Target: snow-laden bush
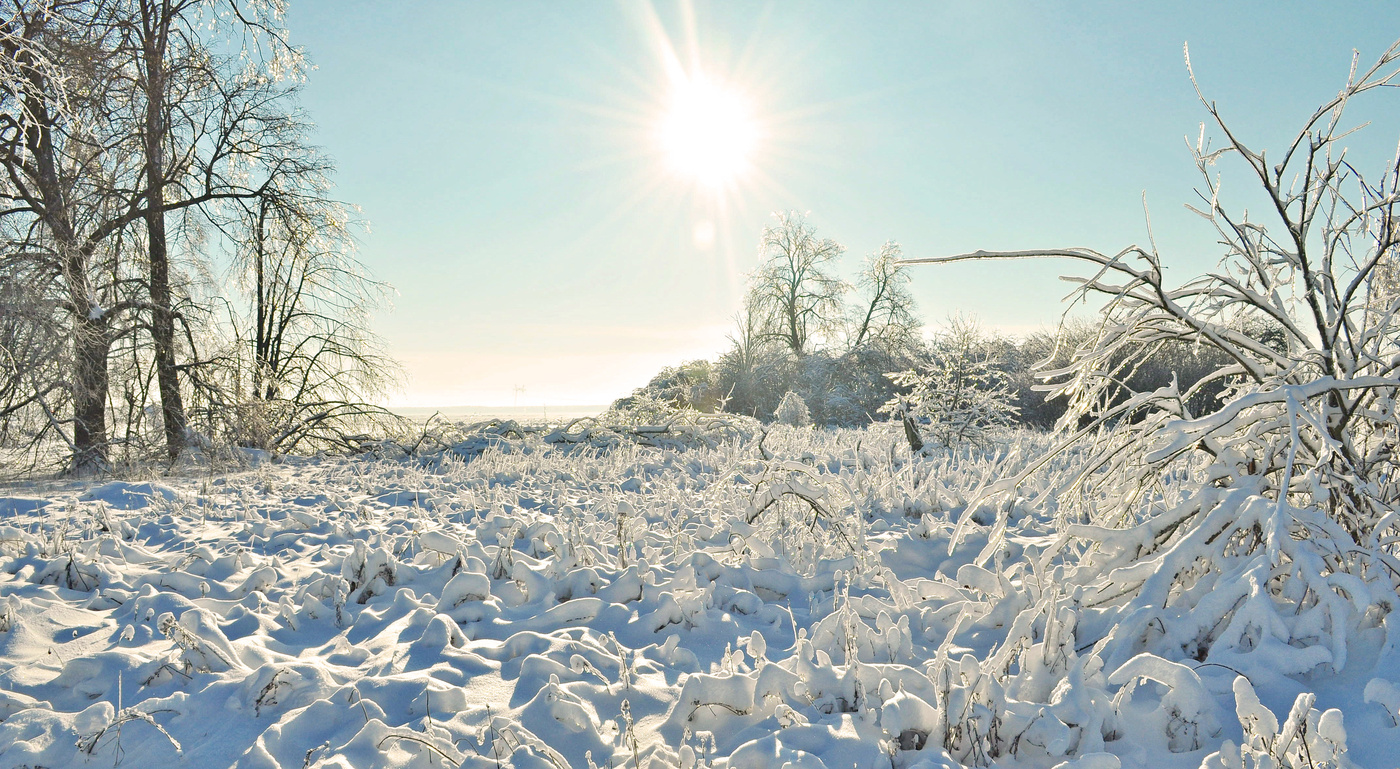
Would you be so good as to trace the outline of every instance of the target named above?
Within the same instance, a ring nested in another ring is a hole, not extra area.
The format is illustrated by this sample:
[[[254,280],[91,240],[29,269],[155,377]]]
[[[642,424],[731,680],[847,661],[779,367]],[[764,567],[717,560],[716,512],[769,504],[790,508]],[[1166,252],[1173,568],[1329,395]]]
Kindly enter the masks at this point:
[[[1252,149],[1229,127],[1213,102],[1201,99],[1225,143],[1213,149],[1204,126],[1192,152],[1203,180],[1201,216],[1212,224],[1226,253],[1216,270],[1171,287],[1155,245],[1130,247],[1110,256],[1086,249],[971,253],[924,262],[1062,256],[1092,265],[1074,298],[1105,302],[1099,330],[1060,367],[1042,373],[1067,406],[1058,447],[1011,478],[989,484],[962,516],[953,542],[986,536],[978,564],[987,565],[1010,546],[1005,534],[1017,509],[1056,505],[1065,537],[1036,556],[1045,563],[1063,562],[1067,584],[1076,587],[1082,626],[1111,672],[1145,651],[1168,660],[1202,661],[1265,676],[1330,673],[1345,667],[1352,638],[1386,631],[1386,617],[1397,604],[1400,483],[1394,451],[1400,430],[1395,401],[1400,380],[1400,269],[1394,262],[1400,236],[1400,156],[1374,180],[1364,179],[1340,142],[1356,130],[1342,122],[1344,110],[1357,95],[1400,83],[1400,41],[1369,68],[1356,68],[1342,91],[1308,118],[1292,142],[1276,156]],[[1194,385],[1134,390],[1131,376],[1166,345],[1195,344],[1229,360]],[[1269,200],[1266,220],[1226,211],[1215,165],[1237,159]],[[1248,735],[1249,744],[1220,758],[1222,765],[1295,765],[1282,734]],[[1311,715],[1305,703],[1294,724],[1343,751],[1339,718]],[[1078,469],[1030,494],[1026,484],[1068,451],[1082,458]],[[990,507],[1000,513],[985,531],[976,513]],[[1224,384],[1223,397],[1202,403],[1199,392]]]
[[[1018,413],[1010,378],[997,364],[991,342],[972,321],[955,317],[947,331],[934,343],[929,362],[919,367],[886,375],[900,388],[909,390],[908,397],[896,397],[881,407],[881,412],[912,419],[915,424],[923,423],[922,431],[940,446],[985,445],[993,429],[1013,425]]]
[[[788,391],[784,395],[774,413],[774,418],[780,423],[791,426],[805,426],[811,424],[811,419],[808,408],[801,396],[792,391]]]
[[[928,261],[1056,256],[1090,262],[1099,271],[1080,282],[1079,297],[1106,299],[1101,327],[1063,369],[1043,372],[1070,407],[1059,425],[1068,434],[1063,446],[1091,444],[1096,457],[1069,485],[1084,503],[1080,511],[1086,519],[1118,524],[1132,519],[1176,471],[1204,462],[1213,487],[1235,487],[1252,482],[1261,496],[1320,509],[1362,548],[1376,544],[1397,519],[1389,514],[1400,497],[1392,455],[1397,426],[1394,404],[1400,368],[1400,293],[1393,251],[1399,243],[1400,157],[1372,184],[1344,159],[1342,113],[1352,97],[1398,81],[1399,42],[1370,69],[1353,77],[1340,94],[1315,112],[1276,165],[1231,134],[1211,101],[1205,106],[1228,139],[1225,148],[1212,150],[1204,129],[1193,153],[1204,180],[1202,216],[1212,223],[1227,251],[1219,269],[1172,288],[1164,283],[1162,261],[1155,249],[1131,246],[1111,257],[1087,249],[974,253]],[[1231,360],[1185,393],[1174,384],[1141,393],[1125,388],[1125,374],[1144,364],[1164,344],[1183,341],[1218,349]],[[1229,156],[1241,157],[1273,204],[1277,229],[1224,211],[1211,167]],[[1195,390],[1221,381],[1230,384],[1225,401],[1200,414],[1186,407]]]
[[[1238,747],[1232,740],[1225,740],[1220,751],[1207,756],[1200,769],[1253,769],[1263,767],[1274,767],[1278,769],[1348,769],[1355,765],[1346,758],[1347,738],[1341,711],[1333,709],[1320,712],[1312,707],[1317,695],[1307,692],[1299,694],[1284,723],[1280,726],[1277,716],[1261,703],[1248,679],[1240,675],[1233,681],[1237,713],[1242,728],[1244,740]]]
[[[604,423],[623,425],[650,425],[663,423],[679,414],[685,413],[696,414],[694,410],[647,389],[639,389],[633,395],[617,400],[601,418]]]

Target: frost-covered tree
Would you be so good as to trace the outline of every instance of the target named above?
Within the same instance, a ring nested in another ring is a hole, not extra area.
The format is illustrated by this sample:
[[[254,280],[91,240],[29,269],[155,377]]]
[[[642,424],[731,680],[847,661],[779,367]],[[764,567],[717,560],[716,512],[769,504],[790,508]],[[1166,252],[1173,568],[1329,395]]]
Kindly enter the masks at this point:
[[[912,419],[912,424],[924,424],[922,430],[938,444],[947,447],[985,444],[994,429],[1013,424],[1018,413],[1009,375],[998,365],[1001,361],[996,353],[997,341],[985,334],[973,320],[956,316],[950,323],[948,329],[934,341],[928,361],[921,366],[887,375],[899,388],[907,388],[908,394],[895,397],[882,406],[881,412]]]
[[[308,159],[295,173],[276,177],[260,197],[236,208],[226,230],[238,244],[233,266],[247,313],[236,322],[236,350],[214,368],[219,380],[207,383],[203,421],[237,444],[282,452],[347,448],[347,439],[367,433],[388,415],[382,408],[364,402],[380,394],[397,373],[397,365],[382,352],[382,343],[369,327],[369,312],[385,303],[386,286],[371,279],[357,257],[356,234],[361,226],[350,207],[329,198],[331,165],[308,151]]]
[[[183,356],[194,357],[195,350],[180,350],[180,337],[190,338],[190,322],[182,311],[178,254],[166,222],[172,215],[217,203],[262,198],[278,177],[294,174],[306,162],[298,141],[306,127],[291,101],[302,66],[300,50],[289,44],[282,24],[286,8],[282,0],[235,1],[220,9],[205,0],[129,0],[105,5],[101,21],[112,29],[115,44],[107,54],[121,75],[120,103],[129,111],[128,128],[141,159],[141,174],[130,182],[133,194],[145,202],[139,210],[144,229],[148,322],[168,458],[173,462],[187,444],[188,423],[180,374],[195,364],[178,360]]]
[[[907,276],[898,261],[899,245],[889,241],[867,260],[859,279],[861,299],[849,306],[843,301],[850,286],[834,274],[835,262],[845,250],[832,239],[820,239],[801,214],[789,212],[776,214],[776,222],[765,229],[762,240],[763,261],[750,277],[749,290],[730,339],[732,346],[714,365],[714,390],[729,411],[767,418],[788,390],[802,395],[814,423],[855,426],[866,423],[895,389],[884,373],[909,367],[917,360],[923,347]]]
[[[207,407],[224,355],[210,354],[224,328],[213,318],[228,306],[214,267],[249,238],[222,230],[230,206],[286,199],[287,179],[305,179],[324,170],[303,141],[309,127],[294,103],[300,52],[286,41],[281,0],[215,3],[204,0],[15,0],[0,23],[0,246],[6,276],[22,276],[0,312],[0,325],[24,344],[6,343],[16,360],[44,346],[51,349],[44,366],[13,365],[3,396],[27,423],[43,422],[42,436],[65,446],[71,471],[84,475],[110,468],[114,444],[148,441],[143,426],[155,413],[163,424],[167,458],[174,458],[189,437],[187,403]],[[343,384],[359,373],[340,352],[355,348],[376,360],[359,323],[361,303],[351,279],[329,288],[323,259],[307,275],[322,309],[337,304],[340,314],[317,337],[336,342],[317,346],[313,368]],[[35,343],[40,330],[64,337],[63,350]],[[54,315],[41,324],[26,321],[38,307]],[[314,354],[304,345],[293,356],[309,362]],[[293,318],[305,322],[305,301]]]
[[[127,183],[139,167],[134,146],[123,137],[115,137],[126,125],[113,97],[118,76],[105,53],[114,44],[111,26],[105,22],[103,5],[75,0],[24,0],[13,4],[0,26],[0,180],[6,273],[22,277],[23,304],[32,307],[47,305],[56,313],[51,325],[67,339],[62,355],[63,397],[33,402],[43,410],[45,422],[69,450],[71,471],[82,475],[107,468],[110,436],[107,403],[110,385],[109,356],[112,345],[132,328],[139,305],[129,245],[122,236],[143,210],[141,196],[132,194]]]
[[[724,409],[732,413],[745,414],[757,418],[771,415],[784,392],[791,388],[796,368],[793,357],[789,351],[764,335],[764,319],[760,314],[760,309],[747,300],[743,309],[736,317],[736,329],[730,336],[731,348],[717,360],[714,367],[714,382]]]
[[[815,345],[837,333],[844,309],[842,298],[849,286],[830,271],[845,249],[830,238],[818,238],[814,229],[800,213],[781,211],[763,233],[761,243],[762,263],[751,276],[746,304],[759,323],[759,337],[779,343],[795,355],[801,356],[811,351]]]
[[[867,259],[858,281],[861,297],[853,309],[848,346],[852,351],[868,344],[877,344],[889,350],[902,351],[917,346],[921,324],[916,315],[916,305],[908,286],[910,278],[900,260],[901,251],[898,243],[889,241]]]

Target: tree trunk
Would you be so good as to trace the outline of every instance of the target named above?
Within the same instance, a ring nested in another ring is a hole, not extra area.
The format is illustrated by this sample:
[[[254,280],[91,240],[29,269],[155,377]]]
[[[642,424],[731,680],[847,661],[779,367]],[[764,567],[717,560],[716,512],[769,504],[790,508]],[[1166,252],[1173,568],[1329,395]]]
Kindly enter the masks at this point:
[[[89,476],[99,474],[108,469],[106,409],[110,340],[105,317],[93,317],[96,313],[76,317],[74,330],[72,395],[74,414],[74,450],[71,471],[75,476]]]
[[[924,444],[914,420],[906,413],[902,418],[903,426],[906,438],[911,448],[911,452],[918,452],[923,450]]]
[[[925,445],[914,419],[910,413],[909,405],[902,396],[898,398],[901,408],[901,419],[906,439],[910,445],[911,451],[916,453],[922,451]]]
[[[274,361],[273,348],[273,289],[266,274],[266,254],[268,207],[268,200],[264,197],[259,203],[259,212],[254,234],[255,284],[255,318],[254,361],[254,397],[270,401],[277,396],[277,368]]]
[[[151,330],[168,458],[173,464],[185,447],[187,422],[180,391],[175,353],[174,328],[164,207],[165,173],[163,151],[166,128],[164,116],[165,74],[164,61],[169,20],[166,8],[158,12],[143,3],[144,49],[146,76],[145,89],[146,105],[144,145],[147,182],[147,209],[145,217],[148,232],[149,290],[152,307],[152,323]]]
[[[169,278],[169,267],[163,212],[155,211],[145,215],[149,236],[150,296],[153,307],[151,330],[168,457],[173,463],[185,447],[186,419],[180,390],[175,356],[174,325]],[[151,190],[164,189],[162,183]]]

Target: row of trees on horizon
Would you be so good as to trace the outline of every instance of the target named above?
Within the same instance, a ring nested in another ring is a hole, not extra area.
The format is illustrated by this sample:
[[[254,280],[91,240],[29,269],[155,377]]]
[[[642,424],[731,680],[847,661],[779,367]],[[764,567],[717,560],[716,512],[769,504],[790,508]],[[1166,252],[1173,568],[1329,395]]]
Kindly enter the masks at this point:
[[[949,409],[969,408],[979,391],[1002,402],[1006,422],[1044,430],[1052,429],[1067,409],[1064,400],[1051,398],[1046,386],[1082,346],[1092,345],[1100,327],[1091,321],[1071,321],[1017,338],[982,328],[973,317],[957,316],[927,335],[909,286],[910,277],[897,242],[887,242],[866,259],[853,285],[837,275],[836,266],[846,248],[830,238],[821,238],[802,214],[782,211],[762,233],[759,266],[751,275],[742,311],[736,316],[729,349],[713,360],[696,360],[663,369],[643,387],[615,403],[617,409],[676,408],[743,414],[767,421],[779,418],[780,405],[795,394],[812,424],[853,427],[883,419],[897,410],[890,407],[921,392],[943,390]],[[1151,390],[1176,380],[1186,390],[1227,362],[1219,351],[1182,341],[1164,345],[1128,376],[1123,393]],[[1199,409],[1215,403],[1227,385],[1221,381],[1194,394]],[[1270,330],[1262,327],[1251,332],[1259,338],[1270,338]]]

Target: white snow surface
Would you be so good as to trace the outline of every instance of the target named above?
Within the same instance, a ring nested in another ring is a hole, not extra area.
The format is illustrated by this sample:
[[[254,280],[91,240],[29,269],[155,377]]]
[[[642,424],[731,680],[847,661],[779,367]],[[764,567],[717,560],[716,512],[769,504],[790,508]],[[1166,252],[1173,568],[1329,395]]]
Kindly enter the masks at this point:
[[[0,490],[0,768],[117,765],[147,767],[828,767],[1117,767],[1280,766],[1305,753],[1320,766],[1394,767],[1400,760],[1400,654],[1386,632],[1392,621],[1352,630],[1345,667],[1285,675],[1274,668],[1271,646],[1216,657],[1163,652],[1149,637],[1114,639],[1059,572],[1024,565],[1064,537],[1048,509],[1014,514],[994,564],[972,563],[987,544],[991,518],[950,548],[956,523],[981,484],[1008,475],[1045,449],[1047,439],[1023,434],[989,452],[909,458],[898,432],[880,427],[856,432],[776,428],[761,450],[751,438],[691,447],[552,445],[532,436],[434,456],[288,459],[241,472],[100,483],[50,482]],[[1290,658],[1315,653],[1296,639],[1275,642]]]

